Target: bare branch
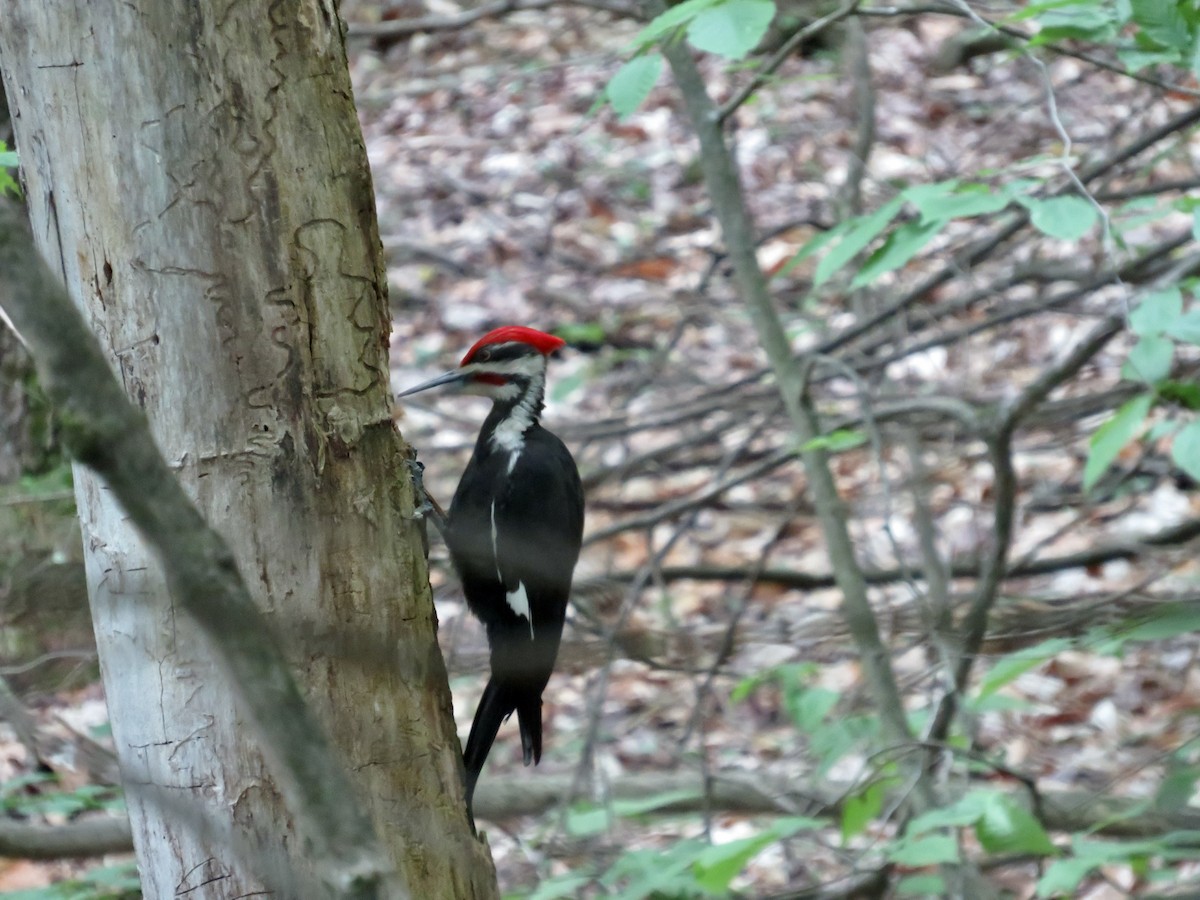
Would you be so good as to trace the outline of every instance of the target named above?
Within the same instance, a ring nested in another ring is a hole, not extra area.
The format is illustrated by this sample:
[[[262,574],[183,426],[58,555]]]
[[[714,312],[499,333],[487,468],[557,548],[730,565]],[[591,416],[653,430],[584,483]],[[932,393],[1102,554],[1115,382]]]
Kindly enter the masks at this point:
[[[1075,568],[1091,568],[1114,560],[1135,559],[1151,549],[1181,545],[1200,536],[1200,519],[1189,519],[1142,538],[1098,545],[1082,551],[1030,561],[1007,569],[1006,579],[1035,577]],[[667,582],[689,579],[724,581],[743,581],[755,571],[753,566],[724,567],[695,565],[662,567],[659,574]],[[779,568],[767,568],[756,574],[757,582],[775,584],[802,590],[826,589],[836,585],[833,574],[811,573]],[[869,585],[897,583],[909,574],[903,569],[863,569],[863,576]],[[978,559],[955,562],[948,571],[951,579],[970,578],[978,574],[981,563]],[[632,572],[613,572],[610,577],[619,581],[628,581],[632,576]]]
[[[116,818],[89,818],[54,826],[46,826],[0,819],[0,857],[40,860],[91,857],[133,852],[133,844],[130,825],[126,817]]]
[[[616,0],[600,0],[497,0],[451,15],[433,15],[389,20],[376,23],[356,23],[348,25],[347,34],[348,38],[372,39],[384,44],[394,43],[417,34],[461,30],[486,18],[501,18],[516,12],[546,9],[556,5],[576,5],[612,13],[625,18],[639,18],[638,12],[635,7],[621,3]]]
[[[708,777],[709,785],[697,773],[659,771],[624,775],[603,786],[598,796],[603,799],[644,798],[669,793],[683,796],[652,811],[652,815],[669,815],[702,810],[706,789],[715,808],[727,812],[838,817],[843,797],[852,794],[855,785],[825,785],[817,791],[797,790],[794,778],[768,773],[717,772]],[[1175,809],[1148,808],[1144,801],[1099,795],[1095,792],[1041,792],[1044,823],[1049,830],[1070,832],[1095,830],[1112,837],[1151,837],[1182,830],[1200,831],[1200,810],[1186,807]],[[571,777],[546,775],[518,784],[494,780],[481,785],[476,796],[477,817],[493,821],[504,821],[521,815],[535,815],[573,799]],[[1024,785],[1013,797],[1024,806],[1030,805]]]
[[[770,58],[757,69],[753,78],[717,111],[717,121],[720,126],[762,86],[768,81],[770,77],[801,44],[855,12],[862,0],[851,0],[837,10],[819,18],[799,29],[786,40]]]

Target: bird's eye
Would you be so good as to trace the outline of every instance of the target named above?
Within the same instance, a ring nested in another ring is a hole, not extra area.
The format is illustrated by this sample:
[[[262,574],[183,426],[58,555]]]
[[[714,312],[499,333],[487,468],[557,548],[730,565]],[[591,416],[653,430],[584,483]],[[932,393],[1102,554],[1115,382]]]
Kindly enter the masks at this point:
[[[479,350],[476,355],[476,362],[485,362],[490,360],[492,356],[492,350],[486,347]]]

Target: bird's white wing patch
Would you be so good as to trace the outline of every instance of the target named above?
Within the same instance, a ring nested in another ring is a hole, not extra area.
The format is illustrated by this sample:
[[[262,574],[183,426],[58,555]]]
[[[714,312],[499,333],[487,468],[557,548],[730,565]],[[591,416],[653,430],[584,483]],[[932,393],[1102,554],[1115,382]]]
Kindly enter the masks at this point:
[[[529,623],[531,641],[534,636],[532,617],[528,596],[524,585],[519,581],[515,589],[506,593],[506,600],[509,606],[517,616],[526,618]],[[498,547],[498,531],[496,523],[496,514],[495,501],[493,500],[490,510],[491,539],[498,580],[503,584],[503,575],[500,569]]]
[[[532,617],[528,598],[525,587],[522,583],[518,582],[516,589],[506,594],[507,603],[517,616],[525,617],[529,623],[531,641],[534,636]]]

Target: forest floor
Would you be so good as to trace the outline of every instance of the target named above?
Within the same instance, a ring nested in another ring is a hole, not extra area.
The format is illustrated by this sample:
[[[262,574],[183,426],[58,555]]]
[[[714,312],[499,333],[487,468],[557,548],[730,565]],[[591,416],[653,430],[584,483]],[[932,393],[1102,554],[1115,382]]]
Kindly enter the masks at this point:
[[[697,147],[667,76],[626,122],[596,102],[639,26],[590,9],[550,8],[404,39],[387,48],[355,38],[351,68],[374,178],[391,288],[393,385],[398,391],[452,366],[481,333],[501,324],[525,324],[567,335],[572,347],[552,364],[545,422],[573,448],[588,487],[587,540],[560,667],[545,697],[547,751],[538,769],[522,769],[515,722],[503,728],[481,782],[527,784],[580,777],[599,799],[635,777],[740,773],[762,784],[850,786],[872,763],[856,750],[816,773],[822,750],[797,727],[797,698],[831,697],[831,715],[850,717],[871,709],[858,654],[841,621],[823,541],[755,331],[731,281],[695,159]],[[1200,730],[1200,673],[1195,636],[1112,645],[1098,627],[1167,598],[1194,599],[1195,548],[1182,543],[1142,554],[1140,539],[1200,518],[1200,500],[1156,453],[1123,456],[1127,487],[1093,503],[1079,487],[1088,438],[1102,418],[1087,412],[1043,421],[1016,445],[1020,509],[1011,559],[1024,564],[1107,548],[1134,548],[1007,582],[981,672],[1011,650],[1063,639],[1002,688],[974,722],[974,745],[1039,787],[1153,801],[1166,772],[1190,756]],[[867,30],[877,128],[861,190],[865,209],[891,198],[899,185],[1006,171],[1032,156],[1053,167],[1063,125],[1081,154],[1100,154],[1171,116],[1183,103],[1147,104],[1147,87],[1060,56],[1047,64],[1057,109],[1050,114],[1042,71],[1022,58],[996,54],[941,72],[933,60],[962,22],[933,16],[904,22],[876,19]],[[758,99],[738,110],[733,135],[767,270],[776,273],[810,237],[835,222],[857,139],[860,98],[837,50],[817,48],[784,64]],[[601,875],[623,860],[626,886],[672,865],[670,849],[693,837],[723,843],[759,834],[774,817],[716,805],[687,815],[618,818],[599,827],[562,807],[483,823],[505,892],[521,897],[570,872]],[[839,454],[834,463],[862,566],[889,573],[871,592],[906,695],[919,706],[940,690],[930,675],[936,655],[920,615],[917,543],[904,445],[880,455],[868,447]],[[871,382],[886,395],[1004,399],[1077,339],[1088,320],[1076,310],[1055,310],[914,352],[905,333],[882,336],[905,351]],[[939,546],[948,562],[967,564],[987,552],[993,474],[983,445],[948,429],[920,449]],[[397,412],[400,430],[419,450],[431,494],[449,498],[487,408],[477,400],[422,395]],[[827,883],[871,858],[871,845],[841,844],[837,829],[767,846],[733,883],[748,897]],[[432,574],[460,732],[465,735],[486,673],[486,647],[435,541]],[[797,348],[811,346],[858,320],[878,300],[843,291],[813,294],[811,261],[771,282]],[[34,711],[39,730],[69,736],[103,727],[104,709],[98,686],[49,693]],[[1080,891],[1089,900],[1129,896],[1145,887],[1135,866],[1114,862]],[[1037,256],[1070,266],[1101,266],[1114,251],[1098,242],[1039,248]],[[78,865],[0,865],[0,891],[38,886]],[[1032,897],[1038,867],[1027,859],[994,871],[995,884],[1016,898]],[[1087,372],[1088,389],[1118,388],[1124,344],[1113,345]],[[707,59],[703,70],[714,98],[729,98],[746,74]],[[23,754],[0,735],[0,782],[22,774]],[[804,691],[784,690],[763,675],[803,662]],[[1161,159],[1154,178],[1194,176],[1194,159]],[[898,291],[938,262],[919,259],[891,285]],[[852,395],[829,399],[835,417],[856,404]],[[945,331],[981,316],[976,308],[939,326]],[[606,896],[596,882],[561,896]],[[967,577],[951,581],[957,597],[975,584]],[[776,572],[816,578],[805,588]]]
[[[546,421],[575,449],[589,487],[588,543],[578,572],[586,600],[569,626],[564,660],[545,701],[551,750],[537,771],[521,772],[515,728],[504,730],[483,780],[536,780],[589,765],[604,783],[635,773],[728,770],[812,779],[812,760],[779,691],[759,690],[740,703],[730,699],[738,686],[780,664],[818,662],[813,684],[838,695],[845,711],[863,701],[860,661],[835,615],[841,595],[831,587],[803,590],[751,577],[757,567],[825,574],[830,570],[798,465],[769,464],[787,438],[752,325],[731,283],[695,161],[697,146],[666,76],[628,121],[593,106],[637,28],[586,10],[556,10],[410,40],[387,52],[360,52],[354,66],[394,291],[393,375],[398,390],[452,365],[480,333],[506,322],[566,331],[578,348],[553,365]],[[1134,797],[1152,795],[1167,759],[1196,738],[1200,680],[1194,638],[1125,646],[1122,654],[1096,653],[1095,638],[1078,640],[1004,689],[1009,707],[981,715],[975,741],[1041,786]],[[882,23],[868,31],[877,131],[862,189],[867,209],[892,196],[896,183],[976,177],[1061,148],[1040,71],[1019,59],[996,55],[944,73],[933,59],[962,23],[930,17],[905,26]],[[740,109],[734,133],[743,181],[763,241],[759,261],[773,272],[830,221],[856,138],[856,95],[836,52],[821,51],[785,64],[759,102]],[[1078,416],[1028,436],[1017,452],[1023,494],[1013,560],[1052,558],[1146,535],[1194,518],[1200,506],[1187,481],[1159,475],[1130,494],[1096,505],[1080,498],[1079,478],[1095,416]],[[993,652],[1083,633],[1142,600],[1148,584],[1162,595],[1194,592],[1194,552],[1183,546],[1151,559],[1101,561],[1007,584],[1002,612],[1011,624]],[[1086,324],[1075,312],[1046,315],[906,358],[885,371],[896,390],[974,398],[1005,397],[1071,344]],[[543,878],[634,848],[662,848],[698,834],[723,842],[755,833],[763,821],[714,808],[711,815],[639,822],[579,841],[556,815],[508,823],[489,835],[504,886],[519,894]],[[1146,111],[1144,87],[1060,58],[1048,65],[1060,119],[1078,148],[1097,155],[1171,113],[1170,104]],[[991,472],[981,447],[950,435],[926,451],[941,547],[951,561],[977,559],[989,541]],[[839,484],[851,508],[860,563],[884,571],[915,558],[913,517],[867,450],[838,458]],[[400,425],[426,461],[430,489],[449,497],[486,409],[470,400],[415,398]],[[435,571],[444,644],[455,678],[456,710],[464,733],[483,680],[485,645],[444,566]],[[776,847],[753,860],[737,885],[754,896],[824,881],[847,859],[834,838],[797,852]],[[901,578],[875,592],[901,676],[927,695],[931,647],[912,623],[914,589]],[[772,283],[800,347],[853,321],[846,294],[808,295],[811,267]],[[1138,882],[1130,866],[1113,865],[1082,894],[1094,900],[1127,895]],[[727,99],[745,76],[709,58],[704,72],[714,98]],[[996,877],[1013,896],[1031,896],[1037,871],[1019,866]],[[1119,383],[1120,352],[1089,369],[1090,387]],[[666,578],[664,568],[741,569],[741,578]],[[851,779],[863,760],[841,759],[829,779]],[[702,495],[732,473],[748,475],[713,499]],[[1072,264],[1079,247],[1038,251]],[[1194,175],[1190,153],[1178,165]]]

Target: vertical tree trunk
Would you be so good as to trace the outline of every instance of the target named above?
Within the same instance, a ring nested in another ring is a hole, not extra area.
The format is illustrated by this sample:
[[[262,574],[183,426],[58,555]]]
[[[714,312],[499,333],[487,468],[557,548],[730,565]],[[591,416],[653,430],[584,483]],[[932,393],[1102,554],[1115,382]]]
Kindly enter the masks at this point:
[[[196,2],[192,0],[0,0],[0,54],[36,237],[102,340],[129,394],[146,412],[165,457],[237,554],[242,571],[290,649],[300,679],[329,729],[416,898],[491,897],[496,889],[489,856],[470,833],[462,801],[457,744],[422,556],[400,440],[392,425],[387,362],[387,305],[371,183],[351,95],[341,26],[332,0]],[[97,639],[146,897],[236,897],[252,893],[273,873],[297,872],[291,891],[305,888],[305,862],[272,777],[193,624],[174,608],[157,567],[100,483],[79,469],[77,487]]]

